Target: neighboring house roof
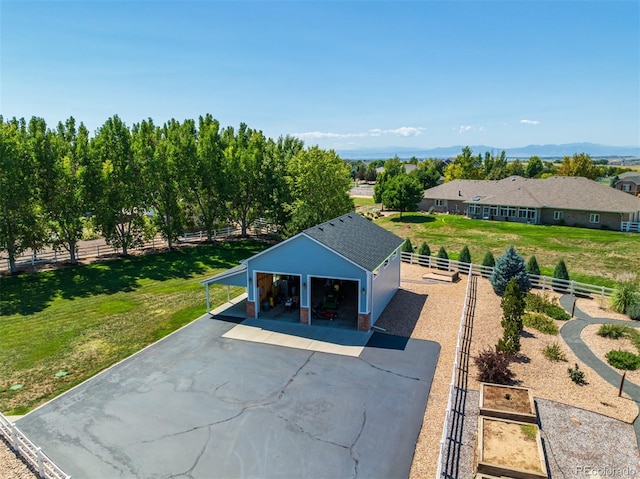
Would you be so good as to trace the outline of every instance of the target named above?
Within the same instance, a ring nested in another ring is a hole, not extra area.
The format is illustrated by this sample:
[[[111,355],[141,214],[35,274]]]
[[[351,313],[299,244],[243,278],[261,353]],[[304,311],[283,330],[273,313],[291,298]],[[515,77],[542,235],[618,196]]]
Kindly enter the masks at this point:
[[[628,181],[632,182],[636,184],[640,184],[640,172],[630,171],[631,172],[626,172],[621,174],[617,176],[620,181]]]
[[[303,231],[302,234],[306,235],[369,271],[373,271],[378,267],[403,243],[402,239],[367,219],[356,213],[349,213]]]
[[[402,164],[405,168],[405,173],[409,173],[417,169],[418,165],[411,163],[404,163]],[[385,170],[384,166],[379,166],[381,167],[376,168],[376,172],[379,174],[385,171]]]
[[[469,203],[540,208],[550,208],[597,211],[604,212],[633,212],[640,211],[640,199],[628,194],[597,182],[581,177],[552,177],[544,179],[526,179],[516,175],[502,180],[456,180],[425,190],[423,197],[427,199],[439,199],[454,200]]]

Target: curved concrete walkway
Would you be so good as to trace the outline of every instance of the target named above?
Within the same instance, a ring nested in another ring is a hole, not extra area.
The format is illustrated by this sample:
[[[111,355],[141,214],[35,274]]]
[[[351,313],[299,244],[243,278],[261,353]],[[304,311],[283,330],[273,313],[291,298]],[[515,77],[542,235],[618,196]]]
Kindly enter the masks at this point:
[[[581,338],[582,330],[587,326],[593,324],[618,324],[629,325],[628,321],[605,318],[596,318],[592,317],[581,310],[576,305],[574,313],[575,319],[566,323],[560,330],[561,336],[570,348],[581,361],[589,366],[606,381],[615,387],[619,388],[622,375],[618,371],[599,359],[589,348]],[[623,389],[640,408],[640,387],[625,378],[625,383]],[[570,314],[576,297],[571,295],[564,295],[559,299],[560,305]],[[639,449],[640,449],[640,415],[634,420],[633,424]]]

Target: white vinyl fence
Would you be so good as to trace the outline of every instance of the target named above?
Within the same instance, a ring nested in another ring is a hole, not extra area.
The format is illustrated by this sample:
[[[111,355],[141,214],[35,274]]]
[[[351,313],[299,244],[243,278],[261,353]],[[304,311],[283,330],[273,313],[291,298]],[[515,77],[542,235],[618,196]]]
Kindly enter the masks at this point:
[[[59,467],[34,444],[12,423],[6,417],[0,413],[0,434],[17,453],[24,458],[25,462],[35,470],[42,479],[69,479],[72,477],[67,474]]]
[[[552,289],[557,291],[574,295],[598,295],[610,297],[615,292],[613,288],[577,282],[572,280],[568,281],[540,275],[529,275],[531,280],[532,286],[539,289]],[[413,253],[402,252],[401,257],[402,261],[413,264],[418,264],[427,267],[451,271],[457,270],[464,274],[468,274],[471,271],[486,277],[490,276],[494,268],[472,263],[462,263],[455,260],[445,259]]]
[[[621,231],[626,232],[639,232],[640,234],[640,222],[622,222],[621,229]]]
[[[70,260],[70,255],[68,251],[64,250],[53,251],[49,251],[18,256],[16,259],[16,266],[32,265],[48,263],[66,262]],[[76,252],[76,257],[78,260],[90,258],[96,258],[116,254],[121,250],[108,245],[93,245],[91,246],[78,246]],[[200,242],[206,240],[207,236],[205,231],[190,233],[185,233],[179,237],[177,243],[185,243]],[[141,245],[131,248],[134,251],[153,249],[166,246],[167,242],[159,236]],[[240,230],[237,227],[229,226],[213,232],[212,238],[214,239],[239,234]],[[10,270],[10,266],[9,259],[5,256],[0,256],[0,269]]]

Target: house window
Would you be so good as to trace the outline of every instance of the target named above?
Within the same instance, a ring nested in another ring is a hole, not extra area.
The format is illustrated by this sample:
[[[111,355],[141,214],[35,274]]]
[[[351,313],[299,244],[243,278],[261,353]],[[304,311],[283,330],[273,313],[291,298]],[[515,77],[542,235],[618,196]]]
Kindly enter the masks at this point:
[[[388,258],[387,260],[385,260],[383,265],[383,269],[386,269],[388,266],[389,262]]]
[[[498,207],[496,206],[491,206],[490,209],[490,214],[493,216],[497,216],[498,214]]]
[[[601,215],[592,213],[589,218],[590,223],[599,223],[600,221],[600,216]]]
[[[554,211],[554,220],[558,221],[563,219],[563,211]]]
[[[480,214],[481,212],[481,207],[478,205],[469,205],[468,210],[469,214],[471,215]]]
[[[508,207],[508,217],[512,217],[512,218],[516,217],[516,208],[514,207]]]
[[[444,200],[442,199],[436,199],[435,202],[435,206],[440,206],[440,207],[444,206]]]
[[[630,190],[630,184],[627,183],[622,185],[622,191],[627,192],[631,191]]]
[[[536,209],[534,208],[519,208],[518,211],[518,218],[530,220],[534,220],[536,216]]]

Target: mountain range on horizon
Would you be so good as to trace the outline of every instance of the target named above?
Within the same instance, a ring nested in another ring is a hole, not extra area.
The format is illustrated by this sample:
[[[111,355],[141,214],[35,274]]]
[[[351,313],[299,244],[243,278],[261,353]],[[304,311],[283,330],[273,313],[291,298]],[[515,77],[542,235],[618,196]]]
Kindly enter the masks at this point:
[[[640,157],[640,147],[626,146],[611,146],[585,142],[578,143],[535,145],[511,148],[502,148],[493,146],[477,145],[469,145],[474,154],[483,154],[488,151],[498,155],[503,149],[509,159],[528,158],[532,156],[538,156],[542,158],[560,158],[578,153],[588,153],[592,158],[613,157],[631,157],[636,158]],[[361,160],[384,159],[396,156],[406,160],[414,156],[421,159],[428,158],[448,158],[455,157],[460,154],[465,145],[458,145],[447,147],[439,147],[430,149],[410,147],[379,147],[348,149],[337,149],[337,154],[346,159]]]

